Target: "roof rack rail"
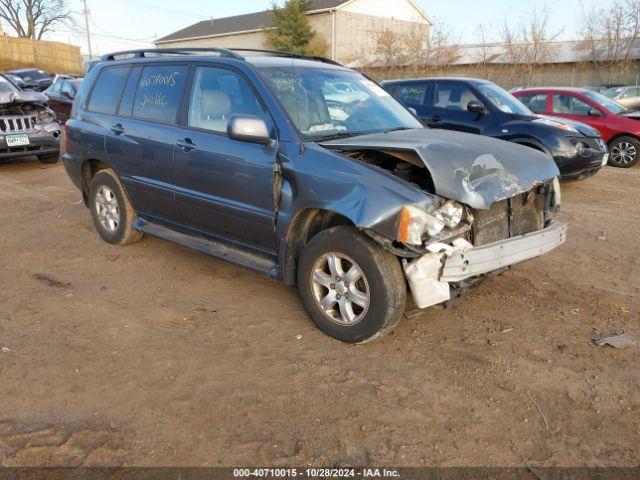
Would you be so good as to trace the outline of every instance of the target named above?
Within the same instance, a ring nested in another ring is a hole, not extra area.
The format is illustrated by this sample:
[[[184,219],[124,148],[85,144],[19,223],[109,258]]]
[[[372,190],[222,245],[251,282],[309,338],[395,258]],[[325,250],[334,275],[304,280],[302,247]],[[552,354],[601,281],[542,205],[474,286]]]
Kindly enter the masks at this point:
[[[222,57],[244,60],[244,57],[236,52],[248,52],[265,53],[276,56],[317,61],[338,66],[343,66],[332,60],[323,57],[303,55],[289,52],[247,48],[181,47],[176,48],[142,49],[114,52],[107,54],[101,57],[101,61],[113,61],[118,59],[118,57],[146,58],[148,54],[155,55],[187,55],[197,53],[217,53]]]
[[[180,48],[143,49],[141,49],[115,52],[102,56],[100,61],[111,61],[115,60],[119,57],[131,56],[134,58],[146,58],[148,54],[185,55],[196,53],[217,53],[222,57],[240,59],[244,58],[230,49],[218,48],[190,47],[182,47]]]
[[[229,48],[230,51],[237,52],[249,52],[266,53],[283,57],[290,57],[298,59],[304,59],[318,61],[329,64],[340,66],[342,66],[341,64],[333,60],[324,57],[303,55],[290,52],[248,48]]]

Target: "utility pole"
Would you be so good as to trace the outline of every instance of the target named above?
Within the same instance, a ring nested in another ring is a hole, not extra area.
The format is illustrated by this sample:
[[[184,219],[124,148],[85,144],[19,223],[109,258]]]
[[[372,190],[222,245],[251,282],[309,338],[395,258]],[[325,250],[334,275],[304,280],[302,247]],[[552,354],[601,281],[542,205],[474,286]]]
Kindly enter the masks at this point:
[[[89,24],[89,11],[88,9],[86,0],[83,0],[84,7],[84,11],[83,11],[85,19],[86,30],[87,40],[89,55],[89,59],[91,60],[93,59],[92,52],[90,35]]]

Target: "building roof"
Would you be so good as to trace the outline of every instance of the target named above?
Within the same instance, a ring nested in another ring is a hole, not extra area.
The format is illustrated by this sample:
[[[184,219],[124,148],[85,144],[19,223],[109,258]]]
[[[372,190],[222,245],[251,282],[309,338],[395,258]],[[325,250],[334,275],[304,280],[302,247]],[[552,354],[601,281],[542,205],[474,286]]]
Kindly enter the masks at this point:
[[[467,44],[459,45],[455,53],[456,58],[450,65],[460,66],[484,64],[510,64],[504,43],[489,43],[487,44]],[[583,41],[549,41],[550,55],[541,63],[548,64],[556,64],[588,62],[593,60],[592,54],[584,45]],[[382,56],[372,53],[366,58],[359,59],[347,65],[352,68],[373,67],[387,67]],[[399,56],[391,67],[404,67],[416,64],[416,56],[411,54]],[[637,41],[632,49],[631,58],[640,60],[640,41]],[[603,51],[596,52],[599,58],[604,58],[607,54]],[[515,63],[523,63],[527,60],[523,58]]]
[[[230,17],[201,21],[156,40],[156,44],[166,42],[180,40],[231,34],[233,33],[248,32],[273,27],[271,14],[271,10],[262,11]],[[335,8],[349,2],[349,0],[314,0],[308,13],[314,13]]]

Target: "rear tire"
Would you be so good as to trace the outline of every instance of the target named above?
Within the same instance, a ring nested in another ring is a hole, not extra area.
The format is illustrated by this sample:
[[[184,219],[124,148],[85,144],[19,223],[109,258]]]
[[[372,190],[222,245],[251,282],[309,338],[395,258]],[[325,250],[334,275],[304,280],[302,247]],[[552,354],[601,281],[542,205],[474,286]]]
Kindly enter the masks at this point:
[[[399,260],[392,254],[351,227],[339,226],[322,231],[306,245],[299,262],[297,276],[297,286],[306,310],[319,329],[334,338],[347,343],[365,343],[382,337],[393,329],[403,314],[406,302],[406,284]]]
[[[90,182],[89,188],[88,203],[95,228],[102,239],[108,243],[116,245],[126,245],[140,240],[144,235],[132,227],[137,216],[115,172],[111,168],[98,171]]]
[[[625,136],[614,139],[609,145],[610,156],[608,162],[609,165],[621,168],[629,168],[637,164],[640,160],[640,141],[634,137],[626,136]]]

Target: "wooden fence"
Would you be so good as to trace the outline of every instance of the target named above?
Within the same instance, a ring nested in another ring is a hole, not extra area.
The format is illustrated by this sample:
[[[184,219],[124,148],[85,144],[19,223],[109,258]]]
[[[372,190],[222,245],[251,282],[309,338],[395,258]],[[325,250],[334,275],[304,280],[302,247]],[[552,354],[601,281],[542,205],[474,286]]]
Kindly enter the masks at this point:
[[[21,68],[35,67],[51,73],[82,74],[83,70],[79,47],[72,45],[57,42],[32,40],[32,39],[12,37],[0,34],[0,71]]]

